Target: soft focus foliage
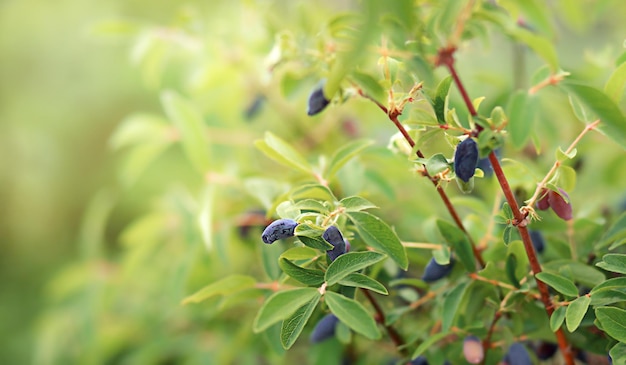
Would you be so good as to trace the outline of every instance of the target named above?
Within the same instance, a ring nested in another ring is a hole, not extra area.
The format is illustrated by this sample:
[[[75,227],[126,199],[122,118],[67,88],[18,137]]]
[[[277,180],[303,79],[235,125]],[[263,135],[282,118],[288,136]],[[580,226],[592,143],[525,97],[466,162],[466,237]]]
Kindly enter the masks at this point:
[[[576,349],[605,355],[616,341],[625,342],[620,324],[625,324],[624,190],[626,175],[624,110],[626,3],[618,0],[479,1],[462,34],[454,34],[464,1],[199,1],[154,3],[145,1],[57,2],[7,0],[0,4],[0,178],[2,253],[0,257],[0,363],[70,364],[254,364],[339,364],[346,355],[359,364],[378,364],[402,359],[355,288],[369,288],[408,343],[409,359],[424,353],[433,364],[462,361],[463,337],[470,333],[482,339],[499,304],[501,288],[467,278],[470,271],[515,287],[496,335],[503,344],[485,354],[488,364],[496,364],[523,335],[534,341],[554,341],[552,331],[562,325]],[[545,240],[542,278],[560,301],[567,302],[549,320],[540,304],[522,294],[535,289],[521,242],[506,224],[512,218],[493,175],[476,173],[471,194],[463,194],[453,182],[442,182],[471,236],[483,247],[488,267],[479,271],[432,185],[415,170],[423,161],[430,172],[448,170],[460,132],[439,127],[469,128],[470,122],[506,128],[508,135],[482,133],[478,140],[480,158],[499,146],[505,174],[520,201],[528,199],[556,159],[563,162],[547,189],[566,192],[573,219],[565,221],[548,209],[530,224]],[[438,48],[457,37],[456,67],[483,120],[471,119],[446,69],[432,64]],[[428,158],[417,159],[375,102],[387,105],[391,87],[398,103],[406,96],[415,96],[399,118]],[[336,223],[352,248],[332,262],[325,257],[330,244],[319,238],[330,221]],[[295,236],[266,245],[261,239],[262,230],[277,218],[298,220]],[[449,263],[452,248],[460,262],[448,276],[429,285],[420,279],[431,257],[441,266]],[[331,310],[339,319],[332,339],[312,345],[307,341],[315,324]],[[314,116],[307,116],[310,93],[320,87],[331,103]],[[587,133],[569,156],[564,151],[589,121],[602,118],[601,131]],[[525,92],[551,75],[567,78],[562,84]],[[594,331],[597,324],[611,336],[599,338]],[[411,247],[410,242],[427,242],[438,247]],[[423,92],[409,93],[416,82],[423,82]],[[623,345],[610,350],[626,358]],[[424,306],[410,306],[425,297]],[[329,282],[327,293],[317,289]]]

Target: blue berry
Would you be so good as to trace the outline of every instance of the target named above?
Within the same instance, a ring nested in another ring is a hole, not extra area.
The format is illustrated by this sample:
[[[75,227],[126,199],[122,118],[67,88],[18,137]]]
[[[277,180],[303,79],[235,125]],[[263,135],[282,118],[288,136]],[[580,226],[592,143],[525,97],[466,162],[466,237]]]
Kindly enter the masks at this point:
[[[318,322],[311,333],[310,340],[311,343],[318,343],[323,341],[334,336],[336,326],[339,320],[334,314],[331,313],[326,315],[321,319]]]
[[[441,265],[436,262],[432,257],[425,268],[422,278],[423,281],[429,283],[434,282],[449,275],[453,268],[454,264],[454,258],[451,256],[449,264],[445,265]]]
[[[544,251],[545,247],[545,241],[541,232],[532,230],[529,230],[529,233],[532,240],[533,245],[535,249],[538,253],[542,253]]]
[[[520,343],[515,342],[511,345],[506,355],[505,356],[504,361],[509,365],[533,365],[529,354],[526,348]]]
[[[428,365],[428,363],[427,359],[423,356],[419,356],[411,361],[409,364],[412,365]]]
[[[334,248],[332,250],[328,250],[327,254],[330,260],[330,261],[334,261],[337,257],[343,254],[347,251],[346,242],[338,228],[334,226],[329,226],[325,231],[322,236],[324,240],[331,244]]]
[[[468,138],[457,145],[454,157],[454,169],[457,176],[466,183],[473,177],[478,163],[478,147],[475,141],[471,138]]]
[[[265,228],[262,234],[262,239],[265,244],[270,244],[277,240],[294,236],[295,227],[299,224],[295,221],[290,219],[280,219],[273,222]]]
[[[315,115],[323,111],[327,107],[330,102],[330,100],[325,97],[323,90],[324,82],[317,86],[310,95],[308,101],[307,115],[311,116]]]

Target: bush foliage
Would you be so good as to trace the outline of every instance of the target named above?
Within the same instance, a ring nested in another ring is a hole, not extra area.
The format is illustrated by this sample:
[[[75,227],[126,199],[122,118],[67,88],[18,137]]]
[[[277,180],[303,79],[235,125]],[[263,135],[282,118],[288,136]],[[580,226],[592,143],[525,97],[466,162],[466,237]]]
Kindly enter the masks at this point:
[[[616,1],[380,1],[353,2],[242,2],[182,7],[169,24],[149,24],[128,20],[106,20],[94,26],[96,35],[129,41],[133,61],[161,108],[129,114],[111,135],[110,146],[118,167],[118,183],[94,196],[84,222],[84,259],[60,272],[49,284],[50,307],[42,317],[35,356],[38,363],[251,363],[372,364],[426,361],[431,364],[500,363],[608,363],[609,352],[614,364],[626,364],[626,253],[626,216],[623,205],[626,135],[623,96],[626,79],[626,54],[619,38],[585,39],[587,33],[619,29],[625,5]],[[110,246],[102,244],[104,227],[120,212],[132,217]],[[284,230],[262,233],[277,219]],[[545,346],[558,349],[554,355],[545,357]]]

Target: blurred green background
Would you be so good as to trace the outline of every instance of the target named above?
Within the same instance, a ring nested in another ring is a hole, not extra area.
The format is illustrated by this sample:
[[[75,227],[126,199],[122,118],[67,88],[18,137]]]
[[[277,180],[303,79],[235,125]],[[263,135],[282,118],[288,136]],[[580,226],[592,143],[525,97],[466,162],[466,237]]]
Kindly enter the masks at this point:
[[[151,173],[155,181],[141,183],[141,187],[120,192],[114,188],[119,185],[119,155],[112,152],[108,142],[120,121],[136,111],[163,113],[159,100],[161,82],[153,78],[145,64],[142,70],[132,62],[133,41],[123,36],[99,36],[93,27],[103,20],[118,18],[132,19],[145,24],[166,25],[186,18],[185,5],[201,14],[199,27],[206,26],[206,42],[220,43],[224,52],[214,64],[207,62],[209,71],[218,74],[225,71],[224,79],[234,82],[223,90],[239,98],[231,102],[236,109],[222,112],[218,117],[241,116],[241,111],[251,100],[260,78],[246,83],[245,74],[229,80],[239,70],[250,70],[268,54],[281,27],[296,27],[313,34],[328,14],[349,7],[350,2],[325,2],[326,8],[316,7],[313,14],[305,2],[199,1],[194,3],[164,2],[155,3],[141,0],[87,1],[0,0],[0,204],[0,364],[22,364],[31,361],[37,324],[48,300],[45,287],[53,275],[63,268],[85,259],[93,248],[86,241],[94,231],[100,231],[109,245],[103,249],[115,257],[121,230],[144,212],[162,176],[174,182],[178,173],[189,181],[190,168],[173,162],[164,165],[170,170]],[[608,74],[626,32],[621,18],[626,8],[621,1],[597,1],[590,16],[581,6],[586,1],[558,2],[560,30],[557,45],[563,66],[601,84]],[[503,52],[495,46],[487,52],[481,48],[467,51],[460,68],[475,96],[487,94],[490,86],[503,84],[502,78],[492,76],[491,67],[503,64],[495,55]],[[282,125],[290,114],[304,110],[305,92],[282,104],[275,101],[273,107],[286,107],[282,113],[265,111],[263,123],[250,128],[250,135],[245,138],[242,159],[255,154],[250,143],[266,130],[302,134],[311,124],[300,122],[288,127]],[[598,195],[606,198],[623,188],[618,169],[607,169],[608,163],[624,167],[622,151],[610,142],[605,151],[588,150],[587,161],[599,161],[590,169],[605,175],[608,187]],[[375,113],[375,108],[369,106],[362,111],[352,113],[364,120],[363,132],[383,141],[394,132],[387,127],[371,127],[367,122],[367,112]],[[85,226],[86,220],[120,201],[106,226]],[[547,127],[546,132],[553,140],[547,149],[566,144],[578,131],[574,129],[557,138],[558,132]],[[245,46],[229,46],[228,41],[250,38],[249,53],[241,53]],[[165,80],[166,86],[191,88],[188,84]],[[246,131],[245,120],[234,123],[240,131]],[[230,64],[229,57],[240,63],[230,69],[220,67]],[[401,160],[395,168],[398,172],[406,168]],[[203,91],[199,99],[211,97],[211,93]],[[320,148],[332,151],[332,142]],[[314,142],[320,143],[320,136],[313,136]],[[407,175],[405,184],[414,184]],[[222,122],[223,132],[230,122]],[[175,81],[176,73],[167,76]],[[603,138],[594,136],[595,143]],[[236,171],[243,175],[251,171]]]

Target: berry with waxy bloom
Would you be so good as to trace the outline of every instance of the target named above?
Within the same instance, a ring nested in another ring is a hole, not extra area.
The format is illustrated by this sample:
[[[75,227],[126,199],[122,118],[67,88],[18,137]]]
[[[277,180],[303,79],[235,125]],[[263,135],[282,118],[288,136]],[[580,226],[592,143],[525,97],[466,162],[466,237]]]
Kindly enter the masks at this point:
[[[479,153],[477,144],[473,139],[469,137],[457,145],[454,157],[454,166],[455,174],[462,180],[467,183],[474,175],[478,162]]]
[[[441,265],[436,262],[432,257],[425,268],[422,278],[423,281],[429,283],[434,282],[449,275],[453,268],[454,264],[454,258],[450,256],[450,262],[446,265]]]
[[[334,336],[337,323],[340,321],[334,314],[330,313],[320,319],[314,328],[311,334],[310,339],[310,343],[318,343],[330,338]]]
[[[325,240],[333,246],[333,249],[327,251],[327,254],[330,260],[333,261],[338,257],[346,252],[346,242],[338,228],[334,226],[329,226],[325,231],[322,236],[324,240]]]
[[[327,107],[330,102],[330,100],[326,98],[323,91],[323,87],[326,82],[321,82],[311,93],[308,100],[307,113],[310,116],[316,115],[322,111]]]
[[[529,230],[529,234],[531,238],[533,245],[535,249],[538,253],[542,253],[544,251],[545,247],[545,241],[541,232],[539,231]]]
[[[525,346],[520,343],[516,342],[510,346],[508,351],[504,358],[504,362],[509,365],[533,365],[529,354]]]
[[[273,222],[265,228],[262,234],[262,239],[265,244],[270,244],[277,240],[294,236],[295,227],[299,224],[295,221],[290,219],[280,219]]]

